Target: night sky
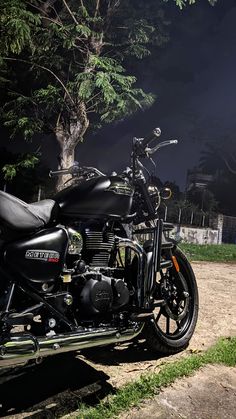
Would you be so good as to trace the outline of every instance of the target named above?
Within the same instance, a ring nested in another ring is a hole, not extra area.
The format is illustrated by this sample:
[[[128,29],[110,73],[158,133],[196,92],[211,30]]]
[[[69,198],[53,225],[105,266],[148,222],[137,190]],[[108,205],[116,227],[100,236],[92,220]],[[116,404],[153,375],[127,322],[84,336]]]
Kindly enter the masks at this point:
[[[149,109],[144,112],[140,112],[128,120],[118,124],[106,127],[95,135],[88,136],[83,144],[78,146],[76,159],[83,165],[93,165],[108,173],[114,170],[118,171],[129,164],[129,155],[132,136],[142,136],[156,126],[160,126],[162,130],[162,139],[179,139],[179,145],[169,147],[160,151],[155,157],[158,167],[159,176],[163,181],[167,180],[174,181],[184,189],[187,169],[197,164],[205,141],[223,139],[227,136],[234,138],[236,129],[236,0],[219,0],[215,6],[211,7],[206,0],[199,0],[196,5],[187,8],[183,11],[178,10],[171,0],[166,7],[166,15],[173,22],[169,28],[170,40],[166,45],[153,53],[153,65],[142,75],[142,67],[145,63],[139,64],[136,70],[140,84],[145,90],[154,92],[157,97],[155,104]],[[55,157],[58,153],[54,142],[47,138],[41,151],[46,151],[47,164],[52,167],[56,167],[56,161]],[[17,151],[22,148],[22,141],[15,141],[13,150]]]

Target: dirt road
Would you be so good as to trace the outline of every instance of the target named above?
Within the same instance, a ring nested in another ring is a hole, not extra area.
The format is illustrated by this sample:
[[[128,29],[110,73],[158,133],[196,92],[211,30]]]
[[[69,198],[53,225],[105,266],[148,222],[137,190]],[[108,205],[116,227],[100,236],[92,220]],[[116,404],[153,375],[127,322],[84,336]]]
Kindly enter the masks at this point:
[[[57,357],[47,360],[34,371],[11,381],[0,387],[0,417],[17,418],[34,417],[34,419],[61,417],[66,414],[71,414],[78,408],[78,403],[81,398],[87,402],[93,402],[127,382],[139,377],[142,373],[150,371],[157,371],[162,363],[167,362],[174,358],[187,355],[186,353],[204,350],[210,346],[221,336],[231,336],[236,335],[236,265],[232,264],[202,263],[192,263],[198,281],[200,300],[200,308],[198,324],[194,335],[188,348],[185,352],[173,357],[156,359],[149,353],[142,342],[133,344],[123,345],[114,349],[97,349],[87,354],[87,359],[83,354],[76,358],[68,356]]]

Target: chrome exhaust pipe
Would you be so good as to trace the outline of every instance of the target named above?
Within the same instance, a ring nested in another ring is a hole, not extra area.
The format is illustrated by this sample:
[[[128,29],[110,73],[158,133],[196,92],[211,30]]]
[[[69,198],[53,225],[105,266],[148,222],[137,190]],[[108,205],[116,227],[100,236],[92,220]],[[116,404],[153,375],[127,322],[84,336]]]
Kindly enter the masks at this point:
[[[117,328],[105,328],[89,329],[66,334],[56,335],[49,337],[41,337],[37,338],[30,334],[15,334],[7,341],[0,344],[0,368],[6,368],[16,366],[25,365],[28,361],[33,360],[37,361],[42,358],[60,353],[63,353],[71,351],[76,351],[97,346],[102,346],[110,344],[122,342],[130,340],[137,336],[141,331],[143,327],[143,324],[135,324],[134,326],[124,330],[120,330]]]

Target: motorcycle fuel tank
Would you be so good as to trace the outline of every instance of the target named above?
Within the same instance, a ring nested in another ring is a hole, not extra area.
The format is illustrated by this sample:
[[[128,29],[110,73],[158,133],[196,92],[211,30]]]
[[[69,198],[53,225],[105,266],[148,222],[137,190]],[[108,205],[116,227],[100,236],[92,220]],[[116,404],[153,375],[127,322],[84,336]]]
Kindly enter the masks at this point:
[[[89,218],[101,219],[108,218],[119,218],[126,217],[129,213],[132,205],[133,189],[131,185],[123,178],[116,176],[106,177],[108,176],[101,176],[82,182],[77,185],[67,188],[58,193],[54,198],[61,208],[61,214],[62,218],[70,218],[74,219],[79,217],[88,219]]]
[[[28,280],[35,282],[44,282],[51,281],[59,276],[62,270],[65,260],[68,243],[68,237],[66,231],[62,228],[55,227],[38,232],[30,237],[12,242],[6,245],[4,254],[5,258],[5,263],[7,264],[11,271],[24,277]]]

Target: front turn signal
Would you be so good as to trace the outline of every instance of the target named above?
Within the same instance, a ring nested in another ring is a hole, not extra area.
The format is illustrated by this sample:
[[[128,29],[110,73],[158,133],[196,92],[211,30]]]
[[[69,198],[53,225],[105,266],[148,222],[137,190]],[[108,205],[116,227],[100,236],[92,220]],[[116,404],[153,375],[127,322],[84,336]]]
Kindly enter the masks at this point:
[[[180,271],[179,265],[175,256],[172,256],[172,261],[177,272],[181,272]]]

